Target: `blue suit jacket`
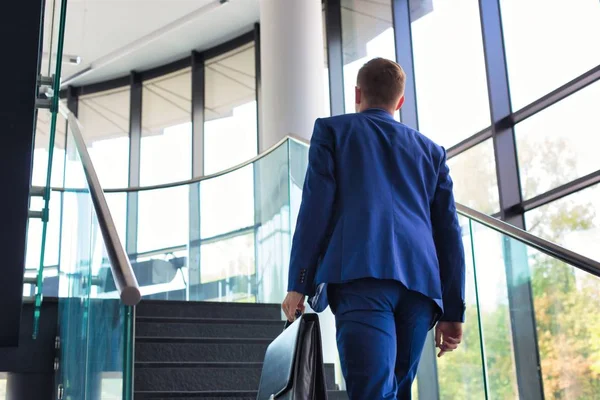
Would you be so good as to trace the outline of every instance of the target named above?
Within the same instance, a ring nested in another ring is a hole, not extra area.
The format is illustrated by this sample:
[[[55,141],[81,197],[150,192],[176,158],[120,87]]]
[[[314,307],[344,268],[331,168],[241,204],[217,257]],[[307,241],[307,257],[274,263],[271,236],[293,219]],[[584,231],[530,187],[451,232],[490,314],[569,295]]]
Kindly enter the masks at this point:
[[[401,282],[409,289],[424,294],[437,303],[445,321],[464,321],[464,299],[465,273],[464,250],[452,190],[453,185],[446,162],[445,150],[423,135],[394,120],[390,114],[380,109],[371,109],[361,113],[338,116],[316,121],[309,151],[309,161],[291,253],[288,290],[313,296],[321,283],[341,283],[362,278],[392,279]]]

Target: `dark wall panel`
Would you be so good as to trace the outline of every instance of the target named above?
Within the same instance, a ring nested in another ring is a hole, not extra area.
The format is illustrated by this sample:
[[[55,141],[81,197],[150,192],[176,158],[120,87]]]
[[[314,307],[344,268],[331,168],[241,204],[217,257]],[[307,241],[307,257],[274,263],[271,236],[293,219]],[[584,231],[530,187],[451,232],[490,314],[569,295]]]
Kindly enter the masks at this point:
[[[2,260],[0,264],[0,304],[2,304],[2,321],[0,325],[0,346],[14,346],[18,343],[23,285],[26,233],[27,229],[35,122],[36,115],[35,110],[36,87],[40,36],[40,24],[42,5],[42,0],[23,0],[6,5],[0,14],[0,34],[2,38],[13,38],[9,40],[3,40],[2,51],[5,56],[0,66],[3,94],[0,98],[0,131],[2,143],[0,148],[0,252]]]

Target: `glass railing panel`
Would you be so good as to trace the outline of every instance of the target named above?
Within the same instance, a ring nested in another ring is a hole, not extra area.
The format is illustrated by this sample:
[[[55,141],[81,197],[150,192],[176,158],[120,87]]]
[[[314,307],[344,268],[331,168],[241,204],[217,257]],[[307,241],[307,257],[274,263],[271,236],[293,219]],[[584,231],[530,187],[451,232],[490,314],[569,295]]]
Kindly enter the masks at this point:
[[[484,361],[486,367],[488,398],[509,399],[518,398],[519,393],[514,355],[506,273],[506,254],[507,248],[502,235],[480,224],[470,221],[472,246],[464,247],[470,249],[477,281],[477,289],[479,308],[479,322],[483,338],[484,348]],[[467,323],[466,329],[472,330],[477,328]]]
[[[58,383],[64,390],[63,399],[112,399],[116,398],[131,399],[132,350],[131,346],[133,319],[132,309],[122,305],[117,290],[105,290],[115,286],[110,270],[107,266],[107,253],[89,190],[85,183],[83,168],[70,135],[69,136],[69,153],[66,166],[65,179],[67,187],[63,195],[64,201],[63,226],[61,238],[59,295],[59,325],[61,342],[60,369],[57,374]]]
[[[47,159],[46,178],[41,186],[45,187],[42,224],[40,239],[39,262],[35,294],[34,323],[33,336],[36,337],[43,296],[44,270],[44,264],[46,244],[48,233],[48,213],[50,202],[51,187],[53,174],[54,154],[55,145],[57,140],[57,133],[64,132],[64,127],[57,129],[58,125],[64,123],[64,120],[60,120],[58,111],[61,73],[62,69],[62,57],[67,6],[67,0],[53,0],[45,2],[42,27],[44,41],[39,45],[42,49],[42,59],[40,75],[54,78],[52,84],[46,85],[39,90],[38,98],[50,100],[51,104],[50,111],[40,111],[36,128],[36,136],[44,129],[45,120],[47,124],[46,134],[47,138]],[[37,140],[36,146],[40,144]]]
[[[477,222],[471,222],[476,277],[488,393],[489,398],[512,399],[524,394],[518,378],[516,360],[521,354],[517,355],[515,341],[522,341],[521,348],[529,353],[527,367],[532,369],[528,373],[536,376],[540,373],[545,397],[552,399],[592,399],[600,392],[600,325],[588,317],[600,310],[600,278],[574,267]],[[530,292],[531,301],[509,301],[509,293],[522,293]],[[535,332],[525,332],[522,325],[524,317],[528,318],[528,323],[535,327]]]
[[[235,171],[200,182],[200,213],[201,239],[207,239],[249,227],[254,226],[254,165],[250,164]]]
[[[287,142],[269,154],[255,162],[254,181],[254,222],[256,226],[255,239],[256,281],[255,290],[257,303],[279,303],[283,301],[287,287],[287,272],[291,242],[290,214],[289,177],[289,152]]]
[[[479,304],[479,294],[477,290],[475,265],[476,261],[473,245],[474,239],[471,222],[465,218],[460,218],[463,235],[463,245],[465,249],[466,273],[466,281],[465,296],[466,310],[463,339],[459,348],[454,352],[446,354],[441,358],[437,358],[437,369],[439,385],[439,396],[443,399],[486,399],[486,378],[482,355],[481,326],[479,316],[481,312]],[[421,383],[427,385],[427,381]]]
[[[526,264],[530,270],[540,363],[545,397],[549,399],[588,399],[597,398],[600,391],[600,324],[596,316],[600,307],[600,278],[580,270],[531,248],[522,250],[520,262]]]

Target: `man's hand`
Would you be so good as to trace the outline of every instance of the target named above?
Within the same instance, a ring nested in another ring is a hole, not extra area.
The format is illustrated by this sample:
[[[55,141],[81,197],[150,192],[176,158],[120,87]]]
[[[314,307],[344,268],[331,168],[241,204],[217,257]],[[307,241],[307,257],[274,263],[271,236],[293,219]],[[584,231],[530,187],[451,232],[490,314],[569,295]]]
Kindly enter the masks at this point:
[[[442,357],[446,352],[450,352],[456,349],[461,342],[462,338],[462,323],[458,322],[439,322],[436,327],[435,334],[436,347],[440,349],[438,357]]]
[[[305,309],[304,303],[305,299],[305,295],[297,292],[288,292],[286,297],[282,304],[282,308],[287,318],[291,322],[295,321],[296,315],[296,311],[298,310],[304,313]]]

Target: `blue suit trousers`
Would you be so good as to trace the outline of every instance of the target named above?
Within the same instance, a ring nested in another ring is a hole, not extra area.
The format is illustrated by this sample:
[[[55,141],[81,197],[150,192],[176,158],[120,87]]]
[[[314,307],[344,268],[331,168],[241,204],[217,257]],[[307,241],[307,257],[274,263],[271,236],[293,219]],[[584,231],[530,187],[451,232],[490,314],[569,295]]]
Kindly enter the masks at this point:
[[[349,399],[356,400],[411,399],[411,388],[427,335],[436,318],[437,306],[431,299],[417,292],[410,291],[399,282],[392,280],[363,279],[341,284],[329,285],[328,290],[329,303],[336,319],[337,340],[342,370],[346,383]]]

